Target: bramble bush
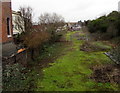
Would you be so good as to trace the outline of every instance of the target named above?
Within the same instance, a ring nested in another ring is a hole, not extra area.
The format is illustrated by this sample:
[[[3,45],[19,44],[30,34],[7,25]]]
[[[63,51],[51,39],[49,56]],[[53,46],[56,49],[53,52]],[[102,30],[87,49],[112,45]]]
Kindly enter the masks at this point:
[[[27,90],[28,87],[29,89],[29,85],[27,85],[27,80],[26,82],[27,76],[27,74],[25,72],[26,68],[21,65],[17,63],[17,64],[10,65],[6,65],[5,69],[4,67],[3,70],[3,91],[15,91],[19,90],[17,91],[22,90]]]

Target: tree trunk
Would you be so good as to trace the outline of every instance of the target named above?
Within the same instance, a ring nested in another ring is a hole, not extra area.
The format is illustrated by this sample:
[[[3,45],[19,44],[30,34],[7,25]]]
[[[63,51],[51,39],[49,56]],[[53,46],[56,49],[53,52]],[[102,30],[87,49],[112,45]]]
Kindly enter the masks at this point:
[[[31,57],[32,61],[35,61],[34,56],[34,49],[31,49]]]

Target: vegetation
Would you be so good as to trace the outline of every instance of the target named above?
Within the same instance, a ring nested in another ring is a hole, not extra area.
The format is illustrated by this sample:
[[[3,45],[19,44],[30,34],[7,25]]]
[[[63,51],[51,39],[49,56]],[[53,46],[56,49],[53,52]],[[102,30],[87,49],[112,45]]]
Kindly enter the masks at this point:
[[[106,56],[102,53],[110,49],[109,45],[103,43],[99,41],[100,42],[92,42],[92,46],[97,47],[95,46],[100,47],[100,50],[88,52],[83,50],[80,50],[83,45],[85,44],[86,40],[82,40],[78,38],[85,37],[87,36],[84,33],[75,31],[77,32],[68,32],[65,36],[67,41],[70,41],[65,43],[64,42],[60,42],[50,45],[48,44],[44,45],[44,49],[41,56],[37,58],[36,62],[32,63],[34,62],[29,63],[29,68],[24,68],[24,67],[17,64],[13,65],[11,65],[5,69],[4,70],[4,90],[15,91],[63,91],[115,91],[119,90],[118,86],[116,83],[102,82],[97,82],[93,79],[91,79],[91,77],[93,73],[92,67],[98,67],[102,65],[112,64],[111,60]],[[104,49],[105,50],[101,50],[102,45]]]
[[[50,39],[51,42],[54,42],[60,39],[61,34],[58,34],[57,29],[61,27],[61,29],[63,25],[64,27],[64,18],[61,16],[55,13],[52,14],[48,13],[43,13],[45,14],[41,14],[39,18],[39,22],[38,22],[41,27],[41,29],[42,27],[44,32],[44,30],[47,31],[49,33],[51,38]]]
[[[30,7],[20,7],[20,11],[19,11],[21,15],[20,14],[21,18],[20,20],[20,17],[16,18],[15,23],[17,24],[17,28],[22,31],[20,35],[19,34],[15,36],[15,38],[16,44],[20,45],[25,48],[27,48],[28,51],[30,51],[31,56],[29,56],[34,62],[35,60],[34,56],[37,51],[39,53],[37,53],[39,57],[39,55],[41,48],[45,42],[48,42],[53,43],[61,38],[62,34],[56,32],[58,28],[63,26],[64,24],[64,18],[61,16],[55,13],[51,14],[48,13],[42,14],[41,15],[39,18],[39,23],[38,21],[37,25],[33,25],[32,17],[33,13],[32,8]],[[24,25],[24,26],[20,24],[23,23]]]
[[[99,18],[88,22],[88,27],[90,32],[93,33],[98,33],[98,32],[102,34],[100,35],[104,34],[105,36],[103,37],[107,36],[109,40],[110,39],[118,36],[120,36],[120,26],[119,28],[120,22],[120,13],[116,11],[113,11],[113,12],[106,16],[99,17]]]
[[[103,51],[109,51],[111,48],[111,46],[106,45],[103,43],[99,41],[95,42],[89,42],[88,41],[84,42],[85,43],[81,46],[81,50],[89,52],[94,51],[92,52]]]
[[[3,90],[16,91],[23,90],[29,88],[29,85],[27,83],[29,82],[25,79],[27,79],[27,74],[26,73],[22,73],[27,69],[18,63],[17,64],[11,65],[7,65],[6,68],[3,69]]]
[[[20,11],[19,11],[21,15],[20,15],[21,17],[16,18],[15,22],[16,22],[18,30],[22,31],[21,32],[21,34],[19,34],[14,37],[16,42],[15,43],[22,48],[26,48],[27,54],[28,59],[30,57],[32,60],[27,63],[27,67],[25,67],[21,64],[17,63],[13,64],[7,64],[3,70],[3,78],[4,76],[3,83],[3,90],[12,91],[25,91],[30,90],[31,86],[34,88],[34,87],[36,80],[40,78],[40,72],[37,71],[35,67],[36,67],[36,61],[40,61],[41,58],[42,61],[42,57],[45,54],[41,53],[47,48],[44,46],[49,46],[54,45],[54,42],[60,39],[62,31],[61,30],[58,34],[56,31],[58,28],[63,26],[64,24],[64,19],[63,17],[58,15],[55,13],[51,14],[53,15],[46,13],[48,14],[41,15],[39,18],[39,24],[35,25],[33,25],[32,17],[33,13],[32,8],[30,7],[20,7]],[[57,44],[55,44],[54,48],[56,48]],[[49,54],[49,58],[50,57],[52,54]],[[24,26],[22,25],[21,24],[21,23],[25,25]],[[49,20],[49,22],[47,21],[45,20]],[[40,58],[39,58],[37,57],[41,56]],[[34,60],[34,64],[33,62]],[[31,66],[32,63],[32,67]],[[29,68],[30,66],[31,68]],[[37,73],[37,77],[36,75]],[[41,54],[43,55],[40,55]],[[38,64],[37,65],[38,67]]]
[[[33,62],[29,62],[27,67],[25,67],[21,64],[17,63],[13,64],[10,64],[6,65],[6,66],[3,70],[3,91],[34,91],[34,90],[37,86],[38,79],[39,81],[43,76],[42,72],[41,74],[41,69],[49,65],[47,64],[50,63],[54,61],[60,54],[61,56],[61,52],[65,51],[63,50],[62,49],[67,46],[63,43],[64,44],[57,42],[59,43],[50,44],[46,43],[45,45],[44,43],[43,50],[41,52],[40,56],[35,58],[37,59]]]
[[[80,51],[79,48],[81,47],[78,47],[83,45],[85,41],[81,40],[79,40],[73,35],[77,32],[69,32],[66,36],[67,40],[72,41],[73,45],[71,46],[69,46],[63,49],[65,54],[57,58],[54,62],[55,63],[49,63],[50,67],[44,68],[42,70],[43,75],[44,75],[42,79],[38,80],[37,87],[35,90],[36,91],[103,91],[118,90],[118,86],[114,83],[115,84],[107,83],[102,83],[93,81],[90,77],[93,72],[90,68],[94,66],[99,65],[111,64],[111,60],[104,55],[103,53],[104,51],[91,52],[89,53],[85,51]],[[101,43],[99,43],[98,46],[100,45],[101,47]],[[81,33],[82,36],[85,34]],[[72,35],[72,39],[71,38]],[[69,50],[71,51],[68,51]]]
[[[30,51],[32,62],[27,63],[29,64],[25,67],[19,63],[11,64],[6,65],[6,66],[3,70],[3,90],[10,91],[120,91],[119,86],[119,79],[117,79],[117,81],[115,77],[119,72],[120,71],[115,72],[115,75],[114,75],[113,70],[116,70],[116,67],[112,70],[108,67],[103,66],[112,65],[113,67],[114,63],[103,53],[109,51],[113,48],[112,47],[103,41],[89,41],[89,37],[84,32],[80,31],[68,32],[63,35],[62,28],[64,25],[64,18],[61,16],[55,13],[52,14],[46,13],[40,15],[38,24],[37,25],[33,25],[32,16],[32,8],[30,7],[21,7],[20,10],[21,15],[25,28],[22,28],[21,24],[21,20],[18,18],[16,21],[17,25],[18,23],[18,28],[21,29],[22,33],[16,36],[18,42],[19,41],[17,44],[20,44],[29,51]],[[96,37],[99,39],[107,40],[112,39],[116,37],[120,37],[120,13],[114,11],[107,16],[103,16],[95,20],[90,21],[86,22],[90,33],[93,34],[95,33]],[[115,49],[111,51],[111,55],[113,54],[114,58],[120,61],[120,51],[119,53],[120,48],[115,48]],[[64,42],[56,42],[56,41],[60,40],[61,36],[62,36],[66,39],[62,41]],[[39,54],[35,57],[36,52]],[[107,70],[110,73],[106,73]],[[107,79],[103,77],[107,77],[108,81]],[[118,77],[119,78],[119,75],[117,75]],[[114,81],[113,76],[115,79]]]
[[[97,39],[95,40],[105,40],[112,41],[110,40],[114,41],[112,43],[114,44],[114,48],[111,52],[110,54],[109,52],[109,56],[114,56],[111,58],[115,58],[112,60],[118,60],[120,57],[119,49],[120,39],[119,40],[120,36],[120,13],[116,11],[113,11],[113,12],[107,15],[108,16],[103,16],[95,20],[89,21],[88,22],[87,26],[89,30],[89,31],[93,36],[93,37]],[[119,61],[116,63],[120,63]]]

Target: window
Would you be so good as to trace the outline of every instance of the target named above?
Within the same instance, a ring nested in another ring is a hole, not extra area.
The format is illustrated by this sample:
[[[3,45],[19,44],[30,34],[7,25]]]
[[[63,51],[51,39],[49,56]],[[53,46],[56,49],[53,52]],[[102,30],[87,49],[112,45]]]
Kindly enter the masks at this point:
[[[9,38],[11,36],[10,29],[10,18],[7,18],[7,34]]]

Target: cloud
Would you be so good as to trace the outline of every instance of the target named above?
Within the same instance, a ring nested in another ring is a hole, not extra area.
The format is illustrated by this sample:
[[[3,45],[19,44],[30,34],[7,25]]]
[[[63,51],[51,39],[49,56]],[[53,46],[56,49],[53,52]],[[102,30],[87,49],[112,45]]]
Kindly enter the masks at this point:
[[[19,6],[31,6],[33,8],[35,16],[34,15],[34,20],[37,20],[37,18],[41,13],[48,12],[55,12],[62,15],[64,18],[65,16],[66,21],[73,21],[84,20],[93,19],[103,14],[109,13],[114,10],[117,10],[118,6],[118,1],[120,0],[28,0],[30,1],[26,0],[12,0],[13,10],[18,10]]]

